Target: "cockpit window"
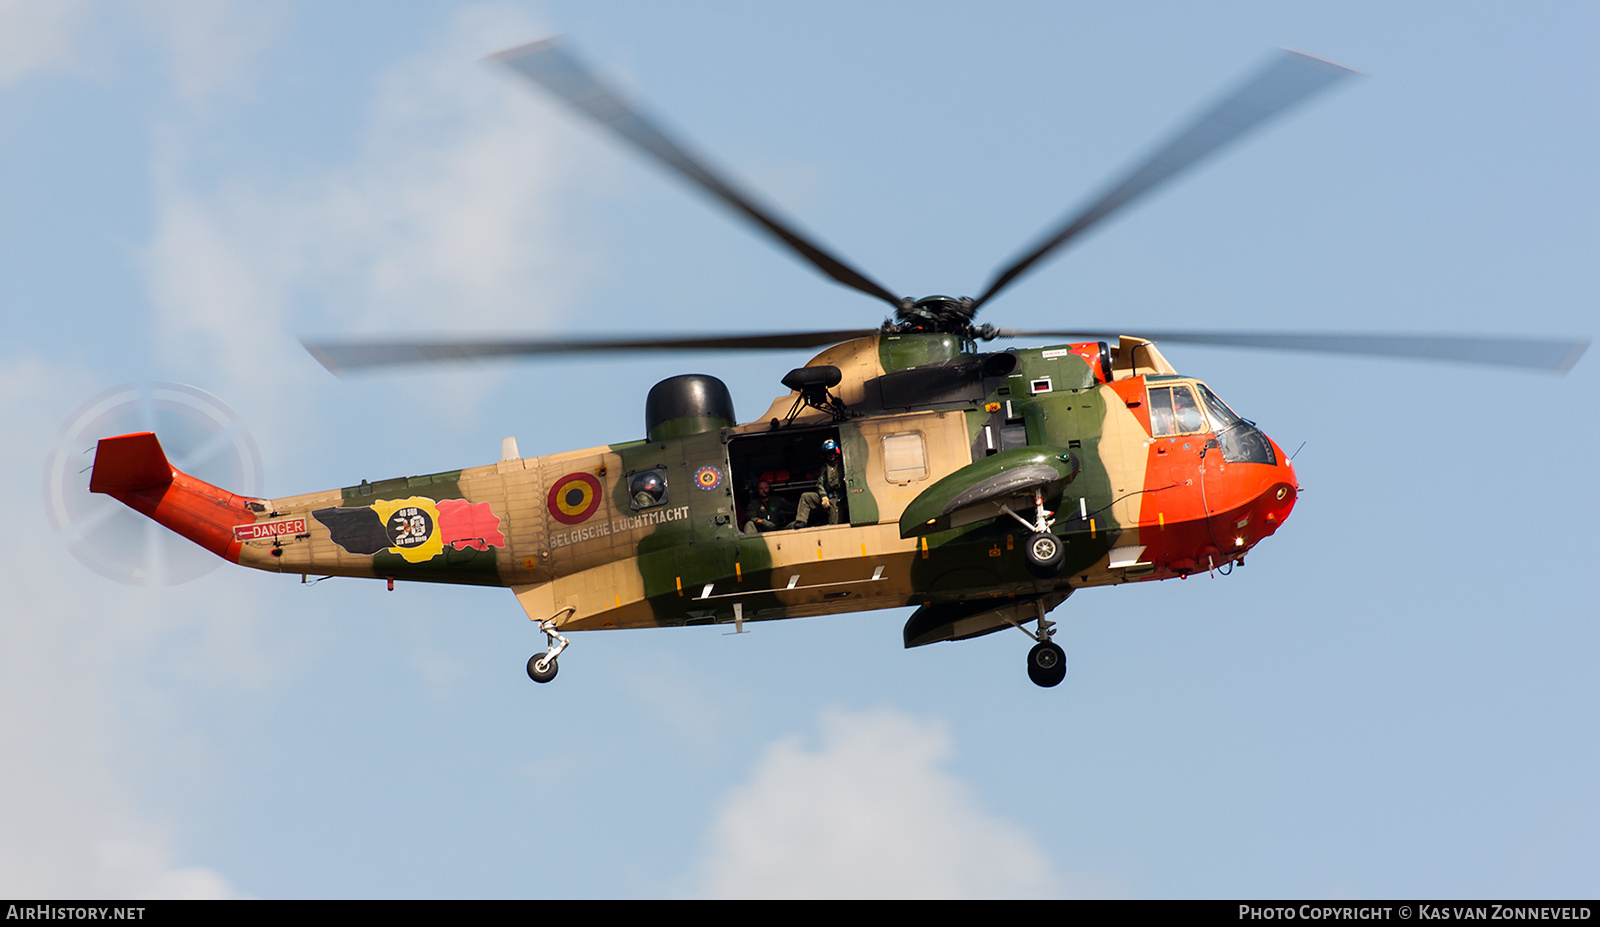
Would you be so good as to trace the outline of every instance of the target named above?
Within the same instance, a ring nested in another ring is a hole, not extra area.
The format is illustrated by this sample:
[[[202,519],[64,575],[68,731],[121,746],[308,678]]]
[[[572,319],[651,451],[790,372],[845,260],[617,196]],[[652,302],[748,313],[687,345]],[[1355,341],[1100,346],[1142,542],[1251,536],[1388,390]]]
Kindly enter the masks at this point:
[[[1196,384],[1199,390],[1207,411],[1215,429],[1219,432],[1243,420],[1203,384]]]
[[[1261,463],[1271,465],[1276,465],[1276,454],[1270,441],[1251,423],[1241,418],[1204,385],[1196,384],[1211,419],[1224,461],[1230,463]]]
[[[1185,385],[1154,387],[1149,389],[1150,415],[1153,436],[1159,436],[1200,433],[1206,430],[1206,424],[1190,388]]]

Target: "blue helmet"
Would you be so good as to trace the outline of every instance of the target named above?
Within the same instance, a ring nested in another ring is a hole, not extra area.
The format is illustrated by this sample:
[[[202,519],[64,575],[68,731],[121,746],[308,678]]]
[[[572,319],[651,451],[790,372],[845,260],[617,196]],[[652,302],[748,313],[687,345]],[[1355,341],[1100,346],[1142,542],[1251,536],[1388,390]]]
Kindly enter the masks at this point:
[[[825,455],[830,454],[837,453],[839,449],[837,441],[831,438],[825,440],[822,445],[822,450]]]

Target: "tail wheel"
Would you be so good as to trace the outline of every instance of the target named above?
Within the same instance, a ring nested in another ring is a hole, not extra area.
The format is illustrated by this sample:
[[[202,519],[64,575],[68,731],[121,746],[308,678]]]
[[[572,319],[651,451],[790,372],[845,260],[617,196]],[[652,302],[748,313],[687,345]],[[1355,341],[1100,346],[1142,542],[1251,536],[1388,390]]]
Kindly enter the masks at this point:
[[[1040,532],[1032,535],[1024,545],[1024,555],[1028,569],[1035,575],[1042,578],[1048,578],[1058,574],[1064,561],[1065,551],[1060,538],[1048,532]]]
[[[558,664],[554,658],[547,658],[549,654],[541,652],[530,658],[527,665],[527,673],[534,682],[541,683],[547,683],[553,680],[558,672]],[[540,661],[544,661],[544,669],[540,668]]]
[[[1053,687],[1060,684],[1065,678],[1067,670],[1066,656],[1062,648],[1050,641],[1045,641],[1032,648],[1028,656],[1028,673],[1030,680],[1040,687]]]

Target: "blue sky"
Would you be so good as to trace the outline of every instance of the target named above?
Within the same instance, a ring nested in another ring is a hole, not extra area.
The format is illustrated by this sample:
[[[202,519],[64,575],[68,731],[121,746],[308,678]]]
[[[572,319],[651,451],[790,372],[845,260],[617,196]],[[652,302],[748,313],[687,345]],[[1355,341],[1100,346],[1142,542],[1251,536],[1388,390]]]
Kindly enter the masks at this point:
[[[117,585],[68,558],[38,492],[59,430],[88,399],[122,383],[176,380],[222,396],[255,436],[271,496],[490,462],[509,433],[529,455],[637,438],[648,386],[682,371],[722,376],[744,415],[759,415],[804,354],[513,364],[335,380],[299,349],[300,336],[514,331],[615,333],[872,325],[880,306],[818,277],[478,58],[557,31],[711,156],[894,291],[973,293],[998,264],[1281,45],[1365,72],[1111,221],[984,309],[988,321],[1020,328],[1091,326],[1593,335],[1600,292],[1596,10],[1591,4],[1122,4],[809,4],[786,12],[736,3],[0,3],[0,401],[8,436],[0,463],[13,495],[0,643],[0,895],[134,897],[670,896],[1593,897],[1600,888],[1600,634],[1595,621],[1594,357],[1563,378],[1466,367],[1173,347],[1166,354],[1292,450],[1305,491],[1290,522],[1231,576],[1086,591],[1055,612],[1072,671],[1059,689],[1027,682],[1021,633],[902,651],[900,611],[764,624],[737,638],[711,628],[578,635],[554,685],[534,687],[521,667],[544,643],[507,591],[332,581],[312,586],[232,567],[156,590]]]

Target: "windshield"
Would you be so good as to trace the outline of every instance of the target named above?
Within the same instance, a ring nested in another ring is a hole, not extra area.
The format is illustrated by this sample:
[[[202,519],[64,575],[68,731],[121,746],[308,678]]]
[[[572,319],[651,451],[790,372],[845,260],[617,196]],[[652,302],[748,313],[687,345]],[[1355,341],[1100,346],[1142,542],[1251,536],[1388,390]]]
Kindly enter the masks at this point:
[[[1225,461],[1231,463],[1240,462],[1276,464],[1276,456],[1271,443],[1253,424],[1240,417],[1204,385],[1196,385],[1211,421]]]
[[[1220,432],[1233,425],[1243,421],[1238,415],[1203,384],[1197,384],[1199,390],[1214,427],[1216,431]]]

